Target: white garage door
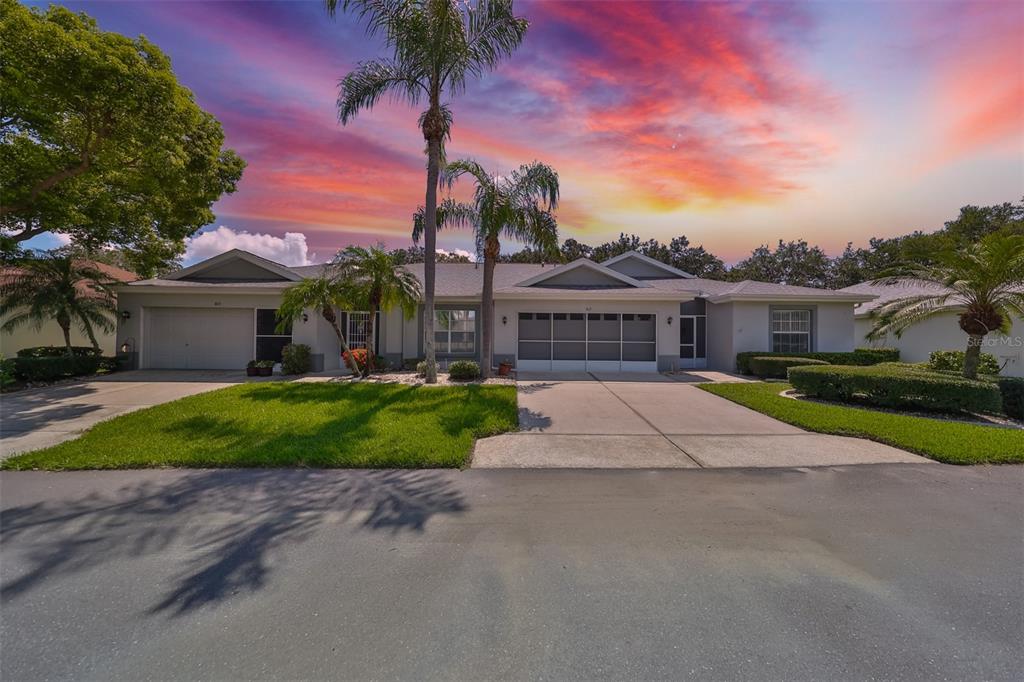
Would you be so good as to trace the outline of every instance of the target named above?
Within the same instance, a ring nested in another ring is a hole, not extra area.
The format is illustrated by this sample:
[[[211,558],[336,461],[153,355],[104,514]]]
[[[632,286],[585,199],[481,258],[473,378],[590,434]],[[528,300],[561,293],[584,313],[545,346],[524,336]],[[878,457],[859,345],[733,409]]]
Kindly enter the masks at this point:
[[[144,313],[145,321],[143,366],[148,368],[169,369],[244,369],[247,362],[254,357],[254,309],[166,308],[146,308]]]
[[[541,371],[657,371],[656,314],[646,313],[525,313],[518,313],[518,346],[517,367],[524,370]]]

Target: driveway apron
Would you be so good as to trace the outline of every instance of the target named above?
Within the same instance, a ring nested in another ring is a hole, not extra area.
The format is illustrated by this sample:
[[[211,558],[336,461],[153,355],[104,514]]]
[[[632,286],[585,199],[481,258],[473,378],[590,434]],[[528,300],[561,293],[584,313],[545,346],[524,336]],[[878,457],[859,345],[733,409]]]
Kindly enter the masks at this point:
[[[778,467],[892,463],[927,463],[931,461],[886,445],[860,439],[812,434],[689,385],[660,375],[642,376],[579,374],[555,375],[547,379],[534,375],[520,379],[518,387],[521,432],[478,440],[474,452],[473,467],[490,468],[659,468]]]

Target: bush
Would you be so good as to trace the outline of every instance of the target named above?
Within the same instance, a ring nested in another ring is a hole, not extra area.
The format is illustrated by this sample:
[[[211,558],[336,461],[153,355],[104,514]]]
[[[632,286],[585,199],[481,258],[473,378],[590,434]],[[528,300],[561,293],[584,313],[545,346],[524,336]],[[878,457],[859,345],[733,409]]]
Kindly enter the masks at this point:
[[[60,346],[42,346],[36,347],[23,348],[17,352],[17,357],[32,358],[59,357],[65,357],[67,353],[66,347]],[[92,347],[88,347],[72,346],[72,355],[80,357],[93,357],[101,355],[101,352]]]
[[[1017,419],[1024,419],[1024,378],[1012,377],[997,377],[995,381],[1000,391],[1002,397],[1003,411],[1008,416]]]
[[[750,351],[738,353],[736,359],[737,371],[742,374],[753,374],[750,365],[750,360],[755,357],[773,357],[804,358],[818,360],[834,365],[843,365],[866,366],[878,364],[884,362],[897,362],[899,358],[899,350],[887,348],[858,348],[851,352],[778,353],[761,351]]]
[[[416,373],[422,377],[426,375],[427,365],[426,360],[422,360],[416,363]]]
[[[282,350],[282,374],[303,374],[309,372],[311,367],[311,347],[305,344],[287,344]]]
[[[343,353],[343,359],[347,368],[354,373],[360,373],[365,366],[368,360],[368,350],[361,348],[357,348],[348,353]],[[374,369],[381,370],[387,370],[390,366],[390,362],[384,356],[374,355]]]
[[[14,365],[14,361],[0,356],[0,390],[10,385],[15,382]]]
[[[105,359],[95,355],[90,356],[32,357],[20,357],[13,359],[14,374],[19,379],[31,382],[47,382],[69,377],[81,376],[95,374]]]
[[[933,351],[929,356],[928,367],[933,370],[955,372],[962,373],[965,359],[965,351],[959,350],[947,350],[943,351]],[[1000,367],[998,359],[994,355],[987,353],[981,353],[979,360],[978,373],[983,374],[995,375],[999,373]]]
[[[996,413],[1001,411],[1002,403],[998,386],[992,381],[966,379],[962,377],[922,370],[912,366],[890,363],[873,366],[815,366],[793,367],[789,372],[789,381],[798,390],[807,396],[844,402],[860,402],[877,406],[902,409],[911,408],[947,412],[977,412]]]
[[[460,381],[469,381],[479,378],[481,373],[479,365],[476,361],[463,360],[459,360],[451,363],[448,368],[449,376],[451,380]]]
[[[809,358],[778,356],[755,356],[748,361],[752,374],[761,378],[774,378],[783,379],[787,377],[788,368],[796,366],[821,365],[831,364],[825,361]]]

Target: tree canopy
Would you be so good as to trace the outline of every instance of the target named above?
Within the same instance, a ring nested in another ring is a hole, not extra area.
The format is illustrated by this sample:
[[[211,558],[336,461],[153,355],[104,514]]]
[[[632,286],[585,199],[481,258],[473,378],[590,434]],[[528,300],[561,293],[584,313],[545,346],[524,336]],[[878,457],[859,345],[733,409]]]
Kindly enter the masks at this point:
[[[45,10],[25,7],[15,0],[0,0],[0,217],[4,251],[11,252],[20,243],[48,231],[63,233],[85,249],[122,248],[130,255],[131,268],[147,276],[183,251],[183,239],[214,220],[212,205],[221,195],[234,191],[246,164],[234,151],[224,148],[224,135],[219,122],[196,104],[190,91],[178,83],[167,56],[143,36],[134,39],[100,29],[91,17],[54,5]]]

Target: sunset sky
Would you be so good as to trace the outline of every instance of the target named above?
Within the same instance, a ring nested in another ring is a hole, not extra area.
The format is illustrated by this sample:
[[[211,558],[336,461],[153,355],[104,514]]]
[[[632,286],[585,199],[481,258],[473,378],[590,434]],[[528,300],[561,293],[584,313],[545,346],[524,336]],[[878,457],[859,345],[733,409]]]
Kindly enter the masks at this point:
[[[452,103],[456,121],[448,158],[474,157],[499,173],[534,159],[552,164],[561,176],[562,201],[558,215],[562,235],[595,244],[627,231],[665,241],[683,233],[731,263],[759,244],[803,237],[835,254],[849,241],[864,245],[869,237],[937,229],[963,205],[1020,200],[1024,186],[1024,2],[827,2],[805,3],[569,2],[516,2],[517,11],[532,22],[526,40],[514,56]],[[219,201],[210,234],[192,244],[190,258],[240,243],[293,262],[328,259],[340,246],[382,240],[395,247],[409,245],[410,215],[424,197],[423,141],[415,125],[420,110],[398,103],[381,105],[342,128],[336,118],[337,81],[358,62],[385,53],[352,17],[327,18],[320,1],[304,2],[105,2],[67,3],[96,17],[102,28],[130,35],[144,34],[170,55],[179,78],[223,124],[228,143],[249,162],[238,192]],[[469,235],[453,231],[440,237],[442,249],[470,249]]]

